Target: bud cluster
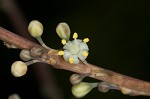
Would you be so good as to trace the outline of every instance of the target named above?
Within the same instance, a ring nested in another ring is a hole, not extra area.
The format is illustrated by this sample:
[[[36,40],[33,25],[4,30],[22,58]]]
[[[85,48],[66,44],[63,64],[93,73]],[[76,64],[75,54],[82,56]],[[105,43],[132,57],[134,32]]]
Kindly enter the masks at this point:
[[[62,39],[61,42],[64,46],[63,45],[63,50],[60,50],[57,54],[61,56],[63,56],[64,60],[69,62],[71,64],[77,64],[81,61],[82,62],[86,61],[86,59],[89,53],[89,49],[87,43],[88,41],[89,43],[89,38],[84,38],[83,40],[79,39],[76,38],[78,38],[78,34],[75,32],[73,35],[73,39],[75,40],[69,41],[70,37],[70,29],[67,23],[63,22],[61,23],[59,23],[56,28],[56,32],[61,39]],[[36,48],[36,47],[29,50],[23,49],[20,54],[20,57],[23,61],[17,61],[12,64],[11,69],[11,73],[16,77],[20,77],[26,74],[29,65],[30,65],[36,62],[40,62],[39,60],[35,60],[41,55],[41,52],[43,52],[43,48],[50,49],[43,41],[41,37],[43,33],[43,26],[38,20],[34,20],[30,22],[28,26],[28,31],[32,37],[36,38],[43,47],[42,48]],[[71,83],[73,84],[72,89],[72,93],[75,97],[79,98],[83,97],[89,93],[92,89],[98,86],[98,83],[94,83],[82,82],[82,80],[87,76],[78,74],[73,74],[70,78]],[[23,62],[24,60],[26,62]]]

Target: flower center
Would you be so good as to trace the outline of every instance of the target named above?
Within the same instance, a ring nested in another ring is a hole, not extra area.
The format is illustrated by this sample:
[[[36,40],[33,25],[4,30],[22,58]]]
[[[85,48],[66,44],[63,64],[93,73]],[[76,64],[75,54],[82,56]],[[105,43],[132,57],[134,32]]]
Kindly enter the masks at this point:
[[[70,47],[70,53],[73,54],[77,54],[78,53],[80,49],[79,48],[76,44],[72,44]]]

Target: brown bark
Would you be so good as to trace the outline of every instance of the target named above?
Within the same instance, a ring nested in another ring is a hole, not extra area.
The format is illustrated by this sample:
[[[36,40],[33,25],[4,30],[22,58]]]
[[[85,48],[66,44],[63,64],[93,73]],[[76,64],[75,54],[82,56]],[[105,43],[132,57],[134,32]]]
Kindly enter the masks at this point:
[[[47,63],[53,66],[54,68],[68,70],[77,73],[86,75],[93,78],[107,82],[108,82],[117,86],[122,92],[122,93],[132,95],[143,95],[150,96],[150,82],[148,82],[134,78],[117,73],[110,70],[105,69],[91,64],[87,63],[80,62],[80,63],[76,65],[74,64],[70,64],[70,63],[65,61],[62,57],[57,55],[57,50],[53,49],[43,49],[48,50],[43,52],[42,55],[38,57],[44,58],[39,60],[46,63]],[[34,47],[39,47],[44,48],[41,46],[35,43],[17,35],[1,27],[0,28],[0,39],[11,44],[15,45],[20,48],[23,49],[30,49],[30,50]]]

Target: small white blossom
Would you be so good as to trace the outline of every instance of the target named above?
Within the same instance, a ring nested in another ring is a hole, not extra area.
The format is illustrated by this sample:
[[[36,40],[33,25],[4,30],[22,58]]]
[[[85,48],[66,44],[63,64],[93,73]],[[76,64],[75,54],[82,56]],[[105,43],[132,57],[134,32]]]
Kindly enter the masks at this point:
[[[77,39],[78,35],[77,33],[74,33],[73,38],[75,39],[72,41],[68,41],[67,43],[65,39],[62,39],[62,44],[65,46],[63,47],[64,51],[63,54],[59,52],[58,55],[63,55],[63,57],[65,61],[69,61],[69,63],[74,64],[78,64],[79,62],[79,60],[84,61],[85,61],[85,60],[87,57],[89,53],[89,51],[88,53],[89,49],[87,43],[89,40],[88,38],[83,39],[85,40]]]

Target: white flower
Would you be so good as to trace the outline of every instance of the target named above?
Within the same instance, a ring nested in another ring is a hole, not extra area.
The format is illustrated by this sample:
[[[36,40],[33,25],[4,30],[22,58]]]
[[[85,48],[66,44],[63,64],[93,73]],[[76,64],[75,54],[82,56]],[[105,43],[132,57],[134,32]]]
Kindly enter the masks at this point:
[[[88,38],[83,39],[85,40],[77,39],[78,35],[77,33],[74,33],[73,38],[75,39],[72,41],[68,41],[67,43],[65,39],[62,39],[62,44],[64,45],[63,50],[64,48],[64,52],[60,54],[59,52],[58,55],[63,55],[63,57],[65,61],[69,61],[69,63],[74,64],[78,64],[79,62],[79,60],[84,61],[85,61],[85,60],[87,57],[89,53],[89,51],[88,53],[89,49],[87,43],[89,40]],[[60,52],[62,52],[61,50]]]

